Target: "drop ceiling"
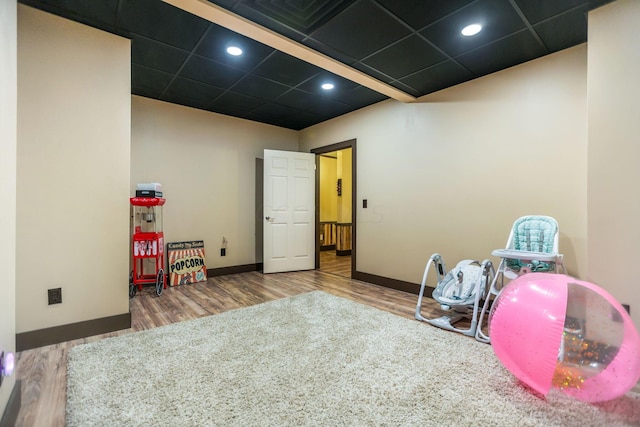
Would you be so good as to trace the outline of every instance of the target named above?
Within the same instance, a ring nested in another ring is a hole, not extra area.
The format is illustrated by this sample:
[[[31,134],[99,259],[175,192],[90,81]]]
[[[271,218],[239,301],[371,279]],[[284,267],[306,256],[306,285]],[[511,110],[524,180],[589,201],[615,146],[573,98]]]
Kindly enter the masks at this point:
[[[415,98],[586,42],[587,12],[612,0],[232,0],[20,0],[25,4],[132,40],[131,57],[131,94],[297,130],[310,126],[390,98],[410,102]],[[472,23],[480,23],[484,29],[473,37],[461,36],[461,28]],[[243,56],[231,57],[224,49],[232,44],[242,47]],[[184,10],[189,3],[204,11],[198,16]],[[326,91],[319,87],[324,82],[334,83],[334,90]],[[222,14],[222,20],[208,18]]]

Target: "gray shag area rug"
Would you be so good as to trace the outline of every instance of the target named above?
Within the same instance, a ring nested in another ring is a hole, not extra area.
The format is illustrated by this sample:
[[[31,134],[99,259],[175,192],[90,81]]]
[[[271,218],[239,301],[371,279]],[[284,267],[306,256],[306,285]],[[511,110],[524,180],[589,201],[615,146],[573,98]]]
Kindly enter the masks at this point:
[[[66,420],[68,426],[493,426],[615,426],[640,425],[640,395],[631,392],[616,400],[599,404],[584,404],[555,391],[544,397],[534,394],[507,371],[494,355],[491,347],[459,334],[443,330],[317,291],[199,319],[183,322],[74,347],[69,354]]]

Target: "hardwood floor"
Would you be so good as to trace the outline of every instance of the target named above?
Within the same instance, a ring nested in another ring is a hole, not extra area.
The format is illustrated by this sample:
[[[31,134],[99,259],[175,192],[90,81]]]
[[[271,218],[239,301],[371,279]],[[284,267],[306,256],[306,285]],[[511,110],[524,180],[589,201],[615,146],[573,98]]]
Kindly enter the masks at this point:
[[[20,352],[17,356],[16,377],[22,384],[22,404],[16,426],[34,427],[38,426],[49,427],[65,426],[66,378],[67,356],[72,347],[76,345],[178,322],[210,315],[316,290],[320,290],[408,318],[413,319],[417,297],[411,294],[373,285],[317,270],[302,272],[266,274],[254,272],[210,278],[207,282],[168,288],[158,298],[151,287],[145,289],[130,300],[130,310],[132,314],[132,328],[125,330]],[[423,313],[439,313],[437,304],[432,300],[427,300]]]
[[[335,250],[320,251],[320,270],[324,272],[338,275],[344,277],[351,278],[351,256],[337,256]]]
[[[67,354],[76,345],[178,322],[215,314],[312,291],[319,290],[377,308],[413,320],[417,296],[412,294],[377,286],[318,270],[302,272],[267,274],[252,272],[211,278],[206,282],[169,288],[158,298],[151,287],[145,289],[130,300],[130,310],[132,314],[132,328],[125,330],[25,351],[18,353],[15,376],[22,382],[22,404],[16,425],[28,427],[60,427],[65,425],[66,382]],[[425,299],[422,312],[426,317],[439,317],[442,313],[434,300]],[[640,383],[633,391],[640,392]]]

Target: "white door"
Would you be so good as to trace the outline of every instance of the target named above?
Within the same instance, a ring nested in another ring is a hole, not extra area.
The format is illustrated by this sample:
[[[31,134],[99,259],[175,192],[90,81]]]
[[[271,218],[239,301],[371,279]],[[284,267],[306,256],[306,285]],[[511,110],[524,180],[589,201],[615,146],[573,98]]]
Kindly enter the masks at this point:
[[[315,269],[315,154],[272,150],[264,150],[264,194],[263,261],[264,273],[268,273]]]

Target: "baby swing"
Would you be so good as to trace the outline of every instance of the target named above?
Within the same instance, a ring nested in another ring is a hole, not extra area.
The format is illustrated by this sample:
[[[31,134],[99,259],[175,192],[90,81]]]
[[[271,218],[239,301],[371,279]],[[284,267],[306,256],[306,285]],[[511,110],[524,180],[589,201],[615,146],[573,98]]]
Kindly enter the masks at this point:
[[[476,336],[480,306],[488,285],[493,282],[494,270],[491,261],[487,260],[481,262],[474,260],[462,260],[451,271],[447,272],[443,257],[436,252],[430,258],[426,266],[422,280],[415,316],[417,320],[424,321],[440,328],[461,333],[468,336]],[[436,270],[437,284],[432,294],[433,298],[440,303],[443,310],[452,310],[455,314],[449,316],[445,315],[435,319],[428,319],[422,316],[421,309],[428,276],[431,265]],[[454,326],[463,319],[469,319],[471,325],[467,328]]]

